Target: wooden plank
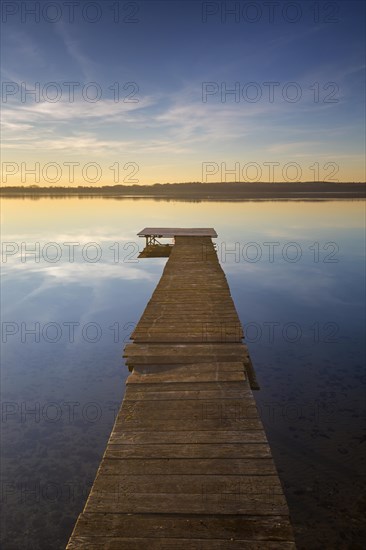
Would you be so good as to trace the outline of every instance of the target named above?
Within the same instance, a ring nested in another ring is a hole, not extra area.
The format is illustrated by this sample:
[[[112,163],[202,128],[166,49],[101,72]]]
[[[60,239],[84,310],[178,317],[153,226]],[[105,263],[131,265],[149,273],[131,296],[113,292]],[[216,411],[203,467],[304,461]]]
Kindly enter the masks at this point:
[[[186,324],[185,326],[175,324],[171,326],[167,325],[162,325],[155,323],[154,325],[144,326],[137,326],[130,336],[136,343],[145,338],[152,342],[158,343],[166,339],[171,340],[175,339],[176,343],[183,343],[190,339],[197,340],[203,344],[210,341],[219,343],[232,341],[240,344],[244,336],[242,327],[230,325],[213,327],[212,325],[207,327],[204,323],[198,326]]]
[[[249,400],[250,398],[249,390],[238,388],[230,391],[225,389],[199,390],[173,390],[169,391],[169,386],[167,389],[165,383],[160,385],[164,387],[164,391],[158,391],[155,387],[155,391],[143,391],[145,388],[140,387],[138,392],[135,385],[129,385],[124,398],[125,401],[148,400],[156,400],[160,401],[169,400],[177,401],[181,399],[191,399],[196,401],[205,400],[207,401],[220,398],[221,399],[236,399],[240,398]]]
[[[215,380],[210,382],[172,382],[168,384],[164,383],[151,383],[147,380],[143,386],[131,383],[131,374],[126,381],[126,390],[125,397],[129,394],[130,390],[135,392],[137,395],[137,392],[147,395],[150,393],[159,392],[170,392],[175,391],[192,392],[194,391],[199,392],[220,390],[225,391],[225,395],[230,395],[230,392],[250,391],[247,380],[237,385],[237,382],[223,381],[220,382]],[[250,399],[254,399],[252,393]]]
[[[284,515],[268,517],[269,516],[223,515],[191,514],[184,515],[134,514],[115,514],[85,513],[80,515],[77,525],[78,531],[85,534],[90,532],[90,536],[103,541],[113,537],[121,537],[134,538],[138,535],[154,539],[174,539],[185,538],[208,541],[217,538],[221,541],[227,541],[236,540],[241,541],[250,540],[257,541],[261,544],[268,540],[277,544],[277,550],[281,548],[278,542],[291,540],[292,532],[288,517]],[[79,547],[69,545],[69,550]]]
[[[222,308],[217,308],[214,312],[212,309],[208,311],[208,305],[203,306],[201,309],[194,310],[191,304],[186,306],[183,304],[173,310],[171,307],[166,306],[162,306],[155,305],[148,308],[143,314],[140,321],[142,323],[147,323],[161,321],[169,324],[171,320],[175,319],[179,322],[189,322],[193,319],[194,322],[213,322],[217,323],[224,322],[240,322],[237,314],[233,309],[229,308],[225,310]]]
[[[130,344],[126,345],[124,355],[127,365],[148,364],[175,364],[204,362],[205,363],[214,361],[218,362],[225,361],[244,361],[248,356],[248,352],[245,346],[240,343],[207,343],[203,344],[195,343],[191,344],[171,344],[167,345],[155,344]]]
[[[167,419],[171,420],[176,418],[182,421],[189,420],[207,420],[219,418],[236,420],[258,418],[258,411],[254,402],[241,399],[213,399],[205,401],[199,401],[182,399],[178,401],[167,400],[161,401],[127,400],[123,402],[120,411],[121,416],[128,415],[130,419],[139,417],[149,419]]]
[[[216,343],[221,342],[236,343],[241,342],[242,336],[226,334],[228,335],[209,335],[201,333],[197,334],[190,334],[188,333],[177,335],[162,332],[164,333],[152,334],[135,334],[134,339],[135,343],[148,343],[152,342],[167,343],[179,343],[183,342],[188,343],[202,343],[209,342]]]
[[[155,358],[155,364],[171,364],[184,363],[184,359],[187,364],[197,363],[201,363],[233,361],[241,362],[248,357],[248,353],[244,346],[240,343],[215,342],[195,343],[179,343],[165,344],[150,342],[146,344],[127,344],[128,348],[123,356],[131,359],[136,358],[146,358],[148,363],[152,363],[151,359]],[[152,346],[148,350],[146,346]],[[197,358],[195,362],[194,358]]]
[[[161,538],[142,538],[140,536],[132,538],[110,537],[103,539],[103,548],[107,550],[142,550],[146,549],[153,550],[176,550],[180,549],[189,550],[243,550],[244,547],[247,550],[294,550],[295,544],[289,541],[281,541],[280,546],[277,542],[269,541],[254,542],[251,540],[239,540],[233,539],[229,540],[215,539],[207,540],[203,539],[171,538],[173,539]],[[101,542],[92,536],[86,537],[79,537],[75,536],[72,543],[67,546],[68,550],[72,550],[76,548],[83,550],[101,550]]]
[[[196,343],[206,343],[206,340],[210,338],[215,339],[212,343],[223,343],[230,342],[230,339],[236,338],[237,342],[233,343],[241,343],[243,335],[233,330],[209,332],[202,328],[196,331],[187,329],[179,331],[173,330],[170,332],[164,329],[158,328],[143,330],[140,329],[135,331],[131,336],[136,343],[138,338],[149,338],[152,340],[146,343],[153,343],[156,337],[155,343],[160,343],[160,339],[165,337],[174,338],[176,339],[176,343],[185,343],[184,339],[192,337],[201,339],[201,342]]]
[[[227,382],[243,382],[246,378],[244,371],[207,371],[191,373],[187,372],[182,372],[171,370],[159,373],[145,374],[140,374],[135,370],[138,368],[135,363],[136,359],[126,364],[132,364],[135,368],[128,380],[128,384],[145,384],[160,383],[164,382],[168,384],[170,383],[185,382],[205,383],[218,381]],[[198,358],[194,358],[195,361]],[[148,364],[147,361],[145,366]]]
[[[222,361],[226,358],[230,361],[241,361],[245,364],[246,356],[243,351],[240,355],[238,351],[233,351],[230,353],[225,354],[224,350],[219,354],[214,352],[203,355],[194,355],[193,350],[191,356],[187,353],[183,353],[171,355],[156,355],[145,353],[142,355],[127,356],[125,360],[126,365],[129,366],[136,367],[140,365],[159,364],[174,367],[174,365],[184,365],[188,363],[190,359],[196,363],[206,363],[217,360]],[[197,382],[200,378],[200,373],[197,371]],[[222,371],[217,373],[222,376]],[[245,380],[241,378],[237,380]],[[201,374],[204,376],[205,372]]]
[[[109,459],[105,457],[101,463],[99,473],[107,475],[185,475],[189,474],[202,475],[208,472],[212,475],[247,475],[276,475],[276,471],[272,459],[263,458],[259,459],[188,459],[127,459],[119,460]]]
[[[161,493],[136,494],[134,491],[121,494],[115,492],[108,494],[93,489],[88,500],[88,512],[119,513],[165,513],[186,514],[190,513],[209,514],[228,514],[277,515],[285,514],[287,508],[284,496],[265,492],[257,494],[234,495],[230,498],[221,494],[200,495],[179,493],[175,494]]]
[[[174,323],[175,324],[183,322],[188,324],[193,323],[202,322],[202,323],[215,321],[219,323],[221,321],[230,324],[239,322],[238,316],[231,314],[227,315],[223,313],[222,316],[217,315],[213,315],[210,313],[202,312],[196,312],[189,311],[185,312],[179,311],[174,312],[171,310],[165,313],[158,311],[153,314],[147,314],[143,316],[143,323],[142,327],[154,323],[158,323],[161,319],[162,326],[167,325],[168,331],[170,323]],[[138,323],[135,327],[138,328]]]
[[[112,432],[109,442],[111,445],[112,443],[128,445],[146,444],[175,444],[179,443],[190,444],[195,443],[202,444],[206,443],[219,445],[227,443],[267,443],[267,439],[263,429],[245,430],[207,430],[201,431],[197,430],[193,431],[185,430],[160,431],[142,430],[137,431],[129,430],[122,426],[117,430]]]
[[[248,444],[247,442],[238,444],[223,444],[217,445],[216,443],[210,444],[166,444],[128,445],[118,444],[108,444],[105,456],[111,459],[136,458],[240,458],[269,458],[271,454],[268,444]]]
[[[240,356],[247,356],[248,352],[245,346],[241,344],[197,344],[193,345],[181,344],[166,346],[158,344],[150,344],[142,345],[126,344],[124,355],[130,357],[145,355],[151,355],[172,358],[179,354],[181,356],[196,356],[210,354],[224,355],[227,354],[231,355],[236,353]]]
[[[158,493],[175,495],[179,494],[200,495],[203,500],[209,499],[211,495],[222,495],[223,500],[232,501],[247,494],[254,495],[282,495],[282,488],[277,475],[259,476],[241,476],[233,475],[229,476],[217,475],[154,475],[112,475],[104,476],[99,473],[96,478],[95,485],[96,492],[121,495],[128,493],[143,494]]]
[[[180,421],[176,418],[172,419],[166,418],[160,418],[148,419],[131,415],[127,412],[119,418],[123,421],[123,429],[119,426],[115,426],[115,432],[122,431],[128,429],[135,430],[168,431],[195,430],[199,431],[206,430],[254,430],[261,429],[262,425],[258,417],[250,418],[228,418],[222,417],[219,412],[217,418],[199,418],[187,419]]]
[[[153,330],[155,329],[160,331],[163,329],[169,332],[181,331],[182,332],[190,332],[205,331],[211,333],[215,333],[221,331],[228,331],[243,332],[243,329],[239,323],[235,322],[223,322],[221,319],[219,322],[215,323],[199,320],[192,320],[191,322],[183,321],[179,321],[179,317],[176,321],[168,322],[164,319],[155,319],[155,321],[151,321],[144,323],[140,322],[136,327],[139,331],[146,330]]]
[[[240,361],[212,361],[210,362],[171,364],[161,364],[161,363],[145,365],[140,365],[135,367],[135,372],[142,374],[152,374],[173,371],[177,374],[182,373],[197,374],[197,371],[202,372],[244,372],[244,364]]]
[[[154,297],[158,293],[165,291],[181,293],[187,291],[191,292],[204,290],[206,292],[223,293],[230,297],[231,295],[229,288],[227,287],[225,278],[218,275],[214,277],[210,277],[207,273],[200,275],[197,273],[192,280],[188,279],[185,277],[172,276],[166,275],[163,280],[159,282],[154,293]]]
[[[170,323],[163,319],[156,319],[153,321],[143,323],[141,320],[136,326],[139,330],[164,329],[170,331],[176,331],[197,330],[201,330],[205,329],[206,331],[213,332],[224,330],[242,331],[243,329],[240,323],[230,322],[225,322],[221,320],[217,321],[216,323],[211,321],[202,321],[198,318],[197,320],[190,322],[176,320]]]
[[[234,309],[228,301],[229,300],[221,300],[213,301],[201,300],[196,295],[196,299],[192,298],[191,300],[185,299],[178,301],[173,296],[170,300],[162,298],[152,300],[149,304],[148,309],[152,311],[159,309],[166,312],[170,312],[175,305],[177,309],[178,314],[181,307],[183,311],[200,313],[201,312],[218,313],[218,319],[220,319],[220,313],[228,313],[232,315],[236,313]],[[173,304],[176,300],[177,304]],[[171,303],[167,303],[168,300]]]

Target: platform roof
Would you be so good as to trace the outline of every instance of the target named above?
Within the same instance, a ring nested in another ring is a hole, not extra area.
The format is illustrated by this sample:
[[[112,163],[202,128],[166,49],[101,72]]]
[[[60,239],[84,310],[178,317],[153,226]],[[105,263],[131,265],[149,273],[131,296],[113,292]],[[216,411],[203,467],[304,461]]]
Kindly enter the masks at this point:
[[[148,227],[141,230],[137,235],[141,237],[151,236],[164,238],[163,237],[187,236],[188,237],[200,237],[205,236],[214,238],[218,237],[216,231],[212,228],[175,228],[153,227]]]

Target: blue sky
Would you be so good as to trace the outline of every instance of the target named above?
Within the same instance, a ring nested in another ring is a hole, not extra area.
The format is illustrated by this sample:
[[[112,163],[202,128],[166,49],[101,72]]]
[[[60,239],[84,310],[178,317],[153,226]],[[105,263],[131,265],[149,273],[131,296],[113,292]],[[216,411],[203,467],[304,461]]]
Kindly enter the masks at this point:
[[[95,185],[116,183],[116,172],[108,167],[119,165],[118,183],[129,183],[128,174],[133,171],[138,183],[178,181],[213,181],[241,179],[269,181],[268,163],[276,163],[274,180],[292,179],[313,180],[316,170],[322,180],[332,176],[341,181],[365,180],[364,149],[364,100],[365,48],[364,3],[360,1],[320,2],[307,1],[287,2],[205,2],[195,1],[95,2],[81,1],[74,3],[74,21],[64,2],[28,2],[3,2],[2,25],[2,52],[3,161],[13,163],[8,172],[7,185],[37,183],[29,173],[21,183],[21,162],[28,168],[40,163],[40,184],[51,184],[52,166],[45,181],[41,169],[46,163],[58,163],[62,172],[61,185],[89,184],[91,176],[85,180],[81,168],[88,163],[99,163],[101,177]],[[72,182],[64,162],[79,163]],[[32,94],[22,95],[25,88],[40,87],[39,102]],[[27,11],[37,4],[40,8],[37,18]],[[75,94],[73,99],[67,82],[74,82]],[[236,87],[237,95],[223,93]],[[236,16],[229,13],[231,8],[237,8]],[[114,10],[119,5],[119,21]]]

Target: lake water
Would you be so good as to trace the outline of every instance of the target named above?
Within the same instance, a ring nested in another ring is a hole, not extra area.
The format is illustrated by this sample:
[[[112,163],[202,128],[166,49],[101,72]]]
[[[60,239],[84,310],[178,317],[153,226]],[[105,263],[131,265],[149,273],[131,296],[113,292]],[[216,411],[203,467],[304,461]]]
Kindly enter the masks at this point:
[[[299,548],[362,548],[362,522],[366,501],[362,488],[365,390],[364,363],[365,339],[364,283],[365,271],[365,201],[291,201],[191,202],[144,199],[84,198],[3,199],[2,236],[3,243],[2,350],[2,549],[63,549],[83,507],[123,397],[127,371],[121,354],[161,275],[166,259],[137,259],[137,254],[144,244],[135,234],[145,226],[215,227],[218,254],[229,283],[261,388],[255,396],[289,505]]]

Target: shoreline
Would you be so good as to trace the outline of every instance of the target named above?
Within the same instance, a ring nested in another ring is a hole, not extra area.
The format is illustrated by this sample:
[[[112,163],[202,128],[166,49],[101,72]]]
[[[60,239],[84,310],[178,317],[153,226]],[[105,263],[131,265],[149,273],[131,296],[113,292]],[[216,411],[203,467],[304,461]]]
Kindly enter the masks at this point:
[[[30,198],[34,200],[45,198],[70,198],[89,199],[93,198],[114,199],[123,200],[128,199],[139,200],[148,199],[168,201],[177,201],[198,202],[202,201],[209,202],[235,202],[258,201],[266,201],[270,200],[275,201],[302,201],[306,200],[313,201],[342,200],[366,200],[366,193],[339,192],[313,193],[308,192],[287,194],[286,193],[268,194],[250,194],[243,196],[231,197],[216,195],[177,195],[163,194],[159,195],[155,194],[116,194],[94,193],[32,193],[28,192],[18,193],[4,193],[0,192],[0,198]]]
[[[135,185],[129,186],[123,185],[101,186],[97,187],[87,186],[70,187],[64,186],[6,186],[0,187],[0,197],[29,197],[33,199],[41,197],[67,197],[90,198],[95,197],[121,199],[131,198],[136,199],[145,199],[150,198],[158,200],[219,201],[275,200],[315,200],[338,199],[366,199],[366,184],[362,182],[356,183],[313,182],[293,183],[286,182],[276,183],[237,183],[233,182],[221,183],[205,183],[193,182],[179,184],[175,183],[146,185]]]

